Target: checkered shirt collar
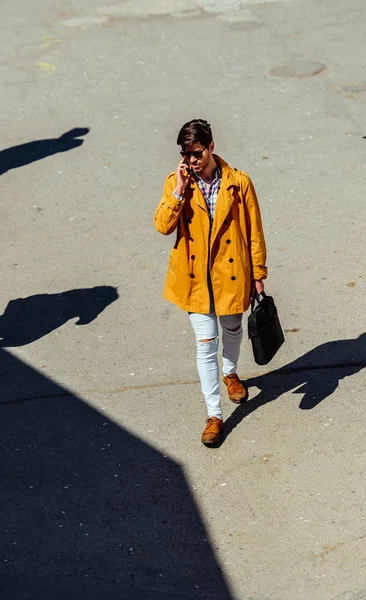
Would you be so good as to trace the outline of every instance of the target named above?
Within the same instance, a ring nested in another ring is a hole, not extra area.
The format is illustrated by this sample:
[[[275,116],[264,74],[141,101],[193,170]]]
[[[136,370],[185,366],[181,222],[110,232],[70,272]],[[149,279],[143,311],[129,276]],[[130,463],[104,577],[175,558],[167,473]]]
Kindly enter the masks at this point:
[[[221,183],[222,175],[222,170],[220,165],[217,165],[213,180],[211,184],[207,185],[204,181],[199,175],[195,173],[193,174],[199,188],[202,193],[207,205],[209,212],[211,221],[213,221],[216,205],[217,198]]]

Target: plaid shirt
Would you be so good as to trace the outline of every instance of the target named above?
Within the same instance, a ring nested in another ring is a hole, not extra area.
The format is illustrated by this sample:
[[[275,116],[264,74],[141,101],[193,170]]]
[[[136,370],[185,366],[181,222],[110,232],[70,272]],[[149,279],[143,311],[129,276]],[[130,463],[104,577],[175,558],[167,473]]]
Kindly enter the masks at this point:
[[[203,195],[207,205],[209,212],[211,222],[213,221],[215,212],[217,198],[221,183],[222,175],[220,166],[218,166],[215,172],[213,181],[208,185],[198,174],[194,173],[194,177]]]

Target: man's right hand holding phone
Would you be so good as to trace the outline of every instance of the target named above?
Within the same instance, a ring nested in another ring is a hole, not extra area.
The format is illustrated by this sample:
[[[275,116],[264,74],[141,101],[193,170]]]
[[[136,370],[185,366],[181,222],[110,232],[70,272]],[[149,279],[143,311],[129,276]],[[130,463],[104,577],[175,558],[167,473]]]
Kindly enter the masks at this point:
[[[192,171],[185,157],[183,157],[179,164],[177,168],[176,175],[176,186],[174,191],[177,196],[182,196],[187,185],[190,179]]]

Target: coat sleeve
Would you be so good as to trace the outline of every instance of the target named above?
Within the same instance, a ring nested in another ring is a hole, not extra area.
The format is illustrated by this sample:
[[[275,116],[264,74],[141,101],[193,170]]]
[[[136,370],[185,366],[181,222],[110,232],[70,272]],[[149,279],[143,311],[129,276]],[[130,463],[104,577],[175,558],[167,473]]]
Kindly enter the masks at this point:
[[[162,197],[154,216],[154,223],[157,231],[164,235],[168,235],[176,229],[181,211],[185,200],[180,201],[174,197],[173,192],[175,185],[175,174],[171,174],[166,178]]]
[[[266,258],[266,247],[263,230],[261,216],[258,202],[254,186],[249,177],[244,185],[244,197],[247,210],[246,213],[246,218],[247,232],[251,258],[253,280],[266,279],[267,275]]]

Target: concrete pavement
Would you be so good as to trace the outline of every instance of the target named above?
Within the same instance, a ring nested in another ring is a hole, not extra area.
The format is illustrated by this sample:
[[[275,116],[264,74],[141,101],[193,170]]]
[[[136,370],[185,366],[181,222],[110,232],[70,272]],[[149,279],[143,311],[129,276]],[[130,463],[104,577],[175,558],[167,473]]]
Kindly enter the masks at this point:
[[[2,193],[1,382],[3,419],[2,598],[44,598],[231,598],[237,600],[356,600],[366,599],[364,398],[366,354],[365,333],[365,188],[366,82],[364,72],[366,7],[362,0],[338,1],[165,1],[145,2],[82,0],[76,5],[66,0],[50,7],[37,0],[5,1],[0,29],[3,50],[0,68],[3,114],[0,162]],[[286,335],[285,345],[267,369],[254,365],[248,343],[243,344],[239,373],[248,379],[250,402],[236,409],[225,397],[226,437],[219,448],[207,449],[198,442],[205,417],[194,360],[194,342],[186,315],[161,299],[169,251],[175,240],[157,235],[152,220],[166,173],[174,169],[179,158],[175,139],[181,123],[198,116],[212,123],[218,153],[234,166],[250,173],[258,192],[268,248],[269,277],[266,288],[275,298]]]

